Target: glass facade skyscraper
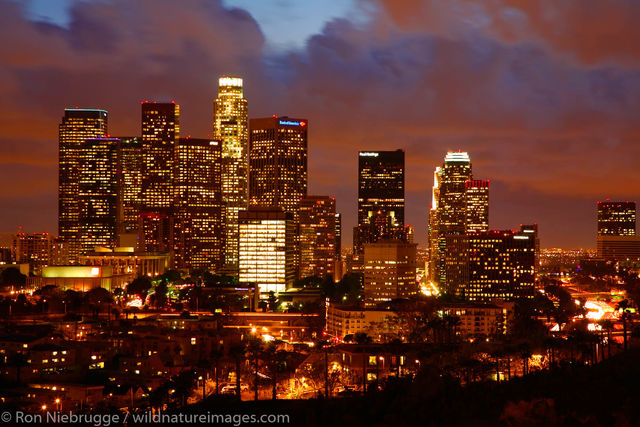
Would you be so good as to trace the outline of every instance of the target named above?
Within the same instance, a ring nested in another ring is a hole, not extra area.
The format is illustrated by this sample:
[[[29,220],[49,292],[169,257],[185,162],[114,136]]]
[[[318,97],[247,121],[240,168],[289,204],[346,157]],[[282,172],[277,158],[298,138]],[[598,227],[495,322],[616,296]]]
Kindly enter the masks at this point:
[[[175,199],[174,208],[174,256],[176,268],[192,268],[215,271],[219,271],[222,266],[222,219],[220,181],[221,177],[220,163],[221,145],[219,141],[207,139],[187,138],[180,138],[175,147],[176,170],[174,176]]]
[[[58,190],[58,233],[60,238],[68,243],[69,254],[69,262],[76,264],[80,249],[79,242],[77,238],[79,231],[79,181],[78,158],[82,145],[86,139],[103,137],[107,135],[107,111],[99,109],[66,109],[59,128],[59,167]]]
[[[213,117],[213,133],[214,139],[221,141],[221,178],[224,225],[224,270],[230,274],[236,274],[238,270],[238,212],[247,208],[248,198],[248,102],[243,96],[243,82],[241,78],[231,77],[220,77],[219,82],[218,97],[214,100]]]
[[[120,151],[120,140],[116,138],[96,138],[86,140],[81,144],[78,156],[78,173],[79,183],[77,196],[79,209],[78,226],[79,224],[78,237],[80,244],[80,256],[93,251],[96,246],[111,247],[117,246],[117,239],[122,217],[122,181]]]
[[[404,150],[397,150],[393,151],[360,151],[358,157],[359,161],[358,176],[358,224],[354,231],[354,253],[358,256],[362,255],[365,243],[372,243],[384,238],[406,240],[404,225],[405,189],[405,157]]]

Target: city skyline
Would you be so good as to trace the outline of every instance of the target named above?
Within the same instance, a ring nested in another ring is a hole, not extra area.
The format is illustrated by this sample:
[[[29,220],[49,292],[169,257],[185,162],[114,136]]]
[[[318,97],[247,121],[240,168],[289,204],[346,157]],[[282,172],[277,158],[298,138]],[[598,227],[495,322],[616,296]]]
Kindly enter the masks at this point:
[[[637,88],[640,84],[636,60],[625,36],[586,49],[570,37],[564,40],[547,32],[536,12],[525,5],[514,8],[531,23],[512,35],[514,24],[489,7],[464,11],[472,18],[494,17],[496,24],[471,28],[479,35],[474,41],[457,26],[450,7],[442,6],[441,14],[450,27],[442,28],[427,19],[425,29],[418,28],[402,7],[383,2],[367,12],[364,22],[334,20],[290,53],[288,72],[273,66],[276,53],[266,51],[262,23],[247,12],[215,2],[194,2],[189,14],[214,15],[215,29],[198,27],[190,33],[177,28],[172,40],[153,32],[162,47],[146,39],[134,42],[130,52],[141,53],[139,60],[125,54],[119,41],[144,13],[159,25],[162,17],[143,9],[132,11],[131,22],[109,23],[95,4],[72,5],[71,24],[57,28],[35,23],[19,10],[17,3],[6,3],[6,27],[25,32],[20,43],[59,43],[61,59],[17,50],[22,44],[5,47],[3,58],[24,58],[2,63],[10,90],[1,108],[12,113],[1,119],[0,151],[5,162],[0,193],[8,209],[1,214],[2,232],[13,233],[20,224],[27,232],[55,232],[56,214],[55,176],[57,172],[55,126],[63,109],[74,105],[108,110],[110,135],[136,135],[139,128],[137,108],[141,100],[175,101],[181,105],[181,136],[207,137],[210,132],[211,104],[216,95],[218,75],[237,75],[245,79],[250,118],[279,114],[304,117],[314,124],[309,136],[309,194],[331,194],[336,197],[337,211],[343,214],[343,230],[351,230],[355,223],[358,150],[406,150],[406,223],[415,227],[415,240],[423,247],[426,242],[426,217],[430,201],[430,172],[445,151],[458,149],[472,153],[478,177],[491,177],[492,211],[490,229],[516,228],[518,222],[539,224],[542,247],[594,247],[593,232],[596,226],[595,200],[634,200],[637,193],[631,160],[636,155],[633,111],[638,111]],[[595,36],[615,27],[636,34],[619,15],[638,16],[638,7],[616,3],[609,11],[593,6],[606,20],[569,23],[573,25],[592,25]],[[130,67],[106,66],[102,54],[85,55],[89,46],[103,52],[115,48],[142,70],[133,74]],[[82,36],[81,27],[89,13],[113,29],[113,38]],[[213,45],[202,40],[225,36],[247,47],[241,55],[223,46],[214,52]],[[194,52],[177,49],[171,40],[189,41],[203,54],[201,63],[183,65]],[[467,72],[477,71],[464,89],[453,87],[446,75],[429,71],[431,63],[463,82]],[[51,68],[60,74],[59,84],[34,91],[38,81],[49,81]],[[361,41],[378,26],[389,31],[368,42]],[[15,76],[22,64],[31,68],[18,85]],[[126,4],[113,1],[102,6],[117,13]],[[172,12],[172,5],[160,2],[163,15]],[[343,244],[350,246],[352,233],[346,231]],[[411,112],[399,113],[401,104],[411,105]],[[417,17],[429,11],[424,7],[416,7]],[[565,19],[570,10],[548,19]],[[167,56],[153,59],[154,48]],[[499,95],[507,87],[511,101]],[[461,108],[457,98],[465,96],[466,107]],[[235,24],[243,30],[231,35]],[[576,84],[566,85],[569,74]],[[69,41],[80,38],[86,45]],[[19,183],[7,178],[21,176]],[[465,109],[479,113],[471,117]],[[378,108],[386,103],[395,108]],[[52,29],[56,36],[45,36]]]
[[[425,425],[636,425],[640,417],[633,403],[640,399],[640,245],[637,204],[640,176],[635,160],[640,153],[640,0],[400,0],[0,0],[0,141],[0,421],[6,424],[259,424],[320,426]]]

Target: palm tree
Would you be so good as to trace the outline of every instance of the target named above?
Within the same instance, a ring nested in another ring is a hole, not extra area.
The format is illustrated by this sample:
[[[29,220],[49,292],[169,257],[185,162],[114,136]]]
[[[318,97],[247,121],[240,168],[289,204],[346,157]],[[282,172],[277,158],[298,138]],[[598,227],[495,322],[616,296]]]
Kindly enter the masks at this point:
[[[255,338],[249,342],[248,347],[248,351],[249,357],[255,362],[253,367],[254,371],[254,400],[258,400],[258,387],[259,383],[258,366],[259,359],[262,351],[262,344],[260,340]]]
[[[621,316],[623,323],[623,337],[624,346],[623,348],[625,352],[628,349],[627,330],[627,320],[629,319],[629,315],[628,310],[631,306],[628,300],[624,299],[617,304],[617,309],[622,311]]]
[[[503,358],[504,358],[506,353],[503,349],[499,349],[491,353],[491,356],[495,359],[496,378],[496,382],[500,383],[500,363],[502,359]]]
[[[219,348],[216,347],[211,350],[210,357],[214,363],[214,369],[215,385],[216,395],[220,394],[219,393],[219,364],[224,355],[223,351]]]
[[[18,385],[21,385],[21,368],[28,364],[27,360],[27,356],[22,352],[18,352],[8,357],[8,364],[16,368],[16,381]]]
[[[451,342],[453,337],[453,341],[456,342],[457,340],[457,332],[458,328],[461,324],[461,320],[459,316],[452,315],[448,315],[445,319],[448,330],[449,342]]]
[[[263,354],[268,365],[272,378],[272,400],[277,400],[277,374],[281,369],[284,362],[285,364],[287,352],[281,350],[277,350],[276,344],[270,343],[265,350]]]
[[[240,362],[245,356],[246,344],[237,344],[232,346],[229,350],[229,355],[233,358],[235,363],[236,383],[236,393],[239,400],[241,400],[241,392],[240,369]]]
[[[522,360],[523,360],[523,375],[527,375],[529,372],[529,359],[530,359],[532,355],[528,344],[524,343],[519,347]]]
[[[330,341],[323,340],[318,342],[318,347],[324,348],[324,379],[325,397],[329,398],[329,375],[328,356],[328,352],[330,345]]]
[[[613,322],[609,319],[605,319],[600,321],[601,328],[607,331],[607,357],[611,357],[611,332],[613,328]]]

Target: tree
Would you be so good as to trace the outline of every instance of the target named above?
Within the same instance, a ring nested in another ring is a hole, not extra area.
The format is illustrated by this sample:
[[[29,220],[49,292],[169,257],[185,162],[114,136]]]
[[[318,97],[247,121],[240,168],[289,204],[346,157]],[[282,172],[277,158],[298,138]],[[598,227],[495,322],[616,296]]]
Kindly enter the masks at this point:
[[[110,306],[113,302],[113,298],[110,292],[104,288],[98,287],[100,288],[94,288],[85,293],[85,299],[86,301],[92,309],[94,316],[95,316],[100,312],[103,305],[107,305],[110,309]]]
[[[262,342],[258,338],[254,338],[249,341],[247,348],[248,357],[253,361],[254,377],[254,400],[259,400],[259,360],[261,356],[262,352]]]
[[[277,344],[273,343],[269,343],[263,353],[263,357],[269,369],[272,378],[272,400],[277,400],[277,388],[278,374],[282,369],[286,361],[286,357],[287,353],[281,350],[277,350]]]
[[[176,270],[167,270],[166,272],[156,278],[156,280],[167,283],[179,283],[182,281],[180,272]]]
[[[214,374],[216,391],[216,395],[220,394],[219,393],[219,364],[224,355],[223,351],[219,347],[214,347],[211,351],[210,357],[213,361],[214,365]]]
[[[22,274],[18,268],[14,267],[10,267],[5,269],[4,269],[0,275],[0,278],[3,286],[14,286],[18,288],[23,288],[26,284],[26,275]]]
[[[601,328],[607,331],[607,357],[610,358],[611,356],[611,333],[613,329],[614,324],[613,323],[610,319],[604,319],[599,322],[601,326]]]
[[[241,382],[240,377],[241,375],[240,370],[240,366],[241,360],[245,358],[246,345],[242,344],[237,344],[232,346],[229,350],[229,354],[233,359],[235,363],[236,385],[236,392],[238,400],[241,400]]]
[[[186,400],[190,395],[194,387],[196,379],[196,372],[190,369],[181,372],[177,375],[171,378],[170,383],[170,387],[173,391],[171,398],[180,403],[183,408],[186,404]]]
[[[9,356],[8,361],[7,360],[8,365],[16,367],[16,381],[18,385],[21,385],[21,368],[27,365],[28,363],[27,357],[24,353],[20,352],[16,352]]]
[[[359,332],[354,335],[354,341],[358,344],[368,344],[372,343],[372,339],[370,336],[363,332]]]
[[[151,280],[146,276],[140,276],[127,285],[126,290],[128,295],[136,295],[140,297],[140,298],[144,300],[148,291],[151,289],[152,285]]]
[[[627,322],[630,316],[628,309],[631,308],[628,300],[624,299],[618,303],[616,308],[621,311],[621,319],[623,322],[623,333],[624,351],[627,351],[628,347],[628,338],[627,340],[628,327]]]
[[[270,291],[268,295],[267,304],[270,311],[274,312],[277,310],[278,306],[278,299],[273,291]]]
[[[167,296],[168,288],[166,282],[163,281],[157,284],[154,289],[154,292],[151,298],[156,309],[159,309],[165,306],[167,302]]]

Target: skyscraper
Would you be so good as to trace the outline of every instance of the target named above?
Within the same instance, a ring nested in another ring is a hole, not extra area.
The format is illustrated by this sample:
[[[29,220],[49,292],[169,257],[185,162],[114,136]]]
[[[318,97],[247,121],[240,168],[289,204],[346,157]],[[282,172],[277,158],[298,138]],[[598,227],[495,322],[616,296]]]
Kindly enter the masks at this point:
[[[328,276],[334,277],[337,251],[337,231],[338,227],[335,209],[335,198],[326,196],[307,196],[302,199],[300,209],[300,252],[301,256],[300,267],[300,278],[314,276],[322,278]]]
[[[81,144],[88,138],[99,138],[107,135],[107,111],[98,109],[76,109],[65,109],[65,113],[59,126],[59,168],[58,191],[58,233],[61,239],[68,242],[69,254],[69,262],[75,263],[79,254],[79,245],[77,240],[79,215],[78,198],[79,185],[78,172],[78,156]]]
[[[174,147],[180,133],[180,106],[174,103],[158,103],[145,101],[141,104],[142,120],[142,154],[143,158],[142,171],[142,200],[143,204],[142,211],[155,211],[159,209],[169,209],[172,205],[173,201]]]
[[[404,226],[404,190],[405,186],[404,161],[404,151],[399,149],[394,151],[359,151],[358,196],[358,224],[354,231],[354,255],[362,255],[365,243],[373,243],[381,239],[397,239],[406,240]]]
[[[79,210],[78,225],[78,237],[80,244],[80,255],[84,255],[94,250],[95,246],[113,247],[117,245],[118,228],[121,222],[121,206],[122,183],[120,153],[120,140],[116,138],[94,138],[85,140],[78,151],[78,177],[79,181],[77,198]]]
[[[636,203],[628,201],[607,201],[597,201],[597,234],[601,236],[634,236],[636,233]]]
[[[467,190],[466,183],[472,180],[472,171],[469,155],[465,152],[448,152],[446,156],[442,167],[437,167],[434,174],[434,180],[432,205],[429,214],[429,279],[442,289],[447,287],[446,270],[446,236],[450,234],[464,234],[467,230]],[[470,215],[469,219],[473,218],[477,215]]]
[[[214,102],[213,115],[213,138],[221,141],[221,175],[224,228],[224,270],[234,275],[238,270],[238,212],[247,208],[248,200],[248,108],[247,101],[243,96],[243,79],[232,77],[220,77],[219,82],[218,96]]]
[[[466,216],[465,231],[468,232],[474,231],[485,232],[489,230],[489,180],[470,180],[465,182],[466,202]]]
[[[611,201],[608,199],[605,201],[597,201],[597,253],[599,258],[616,261],[637,261],[640,257],[640,237],[636,236],[636,203],[628,201]]]
[[[122,228],[118,233],[135,233],[138,229],[138,217],[141,207],[142,181],[142,166],[143,162],[142,145],[142,141],[140,137],[119,137],[121,142],[120,147],[121,152],[120,156],[122,168]]]
[[[524,225],[520,223],[520,232],[522,235],[529,236],[534,240],[535,253],[534,274],[534,278],[538,276],[540,264],[540,241],[538,231],[538,223]]]
[[[239,211],[239,280],[243,283],[255,283],[262,294],[270,292],[278,293],[283,292],[292,285],[296,275],[293,240],[294,232],[292,214],[278,209],[254,206],[245,211]]]
[[[173,205],[175,193],[174,189],[175,155],[174,149],[180,133],[180,106],[174,103],[158,103],[145,101],[141,104],[142,120],[142,165],[141,198],[142,204],[139,215],[139,247],[149,251],[173,251]]]
[[[307,193],[307,134],[308,124],[307,120],[273,116],[275,117],[255,119],[250,119],[249,189],[250,205],[271,206],[282,208],[286,212],[291,212],[296,223],[299,217],[300,201]]]
[[[219,141],[208,139],[180,138],[175,147],[175,174],[174,237],[175,265],[179,268],[193,268],[214,271],[218,271],[222,266],[222,229],[221,190],[220,186],[221,174],[220,160],[221,154],[221,145]]]

